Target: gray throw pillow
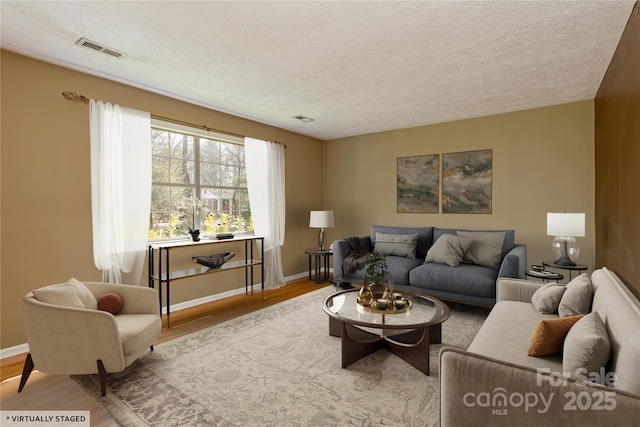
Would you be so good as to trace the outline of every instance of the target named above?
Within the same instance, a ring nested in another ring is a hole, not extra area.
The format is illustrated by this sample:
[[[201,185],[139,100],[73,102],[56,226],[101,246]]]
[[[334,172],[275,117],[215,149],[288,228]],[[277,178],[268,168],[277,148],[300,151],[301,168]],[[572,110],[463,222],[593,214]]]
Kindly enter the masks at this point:
[[[592,286],[589,278],[587,274],[583,273],[569,282],[566,286],[566,290],[561,299],[558,308],[559,317],[563,317],[589,313],[591,309],[592,298],[593,294]]]
[[[549,283],[540,287],[532,296],[531,301],[537,311],[547,314],[551,314],[556,313],[561,299],[567,287],[553,283]]]
[[[444,264],[455,267],[459,265],[462,261],[466,250],[471,246],[472,240],[467,237],[449,234],[443,234],[432,246],[427,253],[426,258],[426,262],[430,262]]]
[[[420,234],[389,234],[376,232],[376,237],[374,250],[378,251],[385,255],[390,255],[401,256],[411,258],[416,258],[416,247],[419,235]]]
[[[563,371],[569,375],[580,378],[589,378],[591,373],[600,373],[600,369],[606,366],[610,357],[611,349],[611,345],[606,326],[597,312],[592,312],[581,319],[570,329],[565,339],[563,350]]]
[[[457,231],[457,235],[467,237],[471,239],[472,243],[468,250],[465,252],[463,260],[466,263],[479,265],[495,269],[499,269],[502,258],[502,249],[506,232],[487,232]]]

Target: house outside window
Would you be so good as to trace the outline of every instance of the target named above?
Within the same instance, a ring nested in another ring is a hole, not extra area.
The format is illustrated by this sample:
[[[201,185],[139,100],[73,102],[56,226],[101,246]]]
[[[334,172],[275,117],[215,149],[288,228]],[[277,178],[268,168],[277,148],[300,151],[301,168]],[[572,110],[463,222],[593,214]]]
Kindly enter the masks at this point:
[[[235,137],[207,132],[192,128],[153,120],[151,131],[152,153],[152,194],[149,235],[150,240],[178,238],[188,237],[188,229],[199,229],[205,235],[227,232],[238,234],[253,232],[246,179],[243,140]]]

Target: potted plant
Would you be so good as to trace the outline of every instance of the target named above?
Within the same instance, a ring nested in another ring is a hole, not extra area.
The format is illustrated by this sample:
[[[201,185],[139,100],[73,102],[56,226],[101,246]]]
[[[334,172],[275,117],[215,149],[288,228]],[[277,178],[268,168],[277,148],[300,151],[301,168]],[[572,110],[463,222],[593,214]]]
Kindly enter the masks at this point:
[[[387,297],[388,291],[383,282],[389,275],[389,271],[385,256],[379,251],[375,250],[367,259],[365,266],[366,275],[371,283],[369,288],[373,296],[373,300]]]
[[[374,250],[374,252],[367,258],[365,266],[366,266],[366,274],[369,278],[372,283],[382,283],[386,279],[389,274],[388,266],[386,260],[385,256],[378,250]]]

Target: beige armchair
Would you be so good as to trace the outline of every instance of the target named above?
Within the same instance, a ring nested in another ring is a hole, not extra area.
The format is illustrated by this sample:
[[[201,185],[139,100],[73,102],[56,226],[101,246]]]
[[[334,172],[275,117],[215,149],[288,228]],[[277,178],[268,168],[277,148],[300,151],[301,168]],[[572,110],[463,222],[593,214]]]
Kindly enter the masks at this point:
[[[45,373],[71,375],[99,374],[102,395],[106,395],[106,373],[121,372],[149,348],[153,351],[153,344],[160,335],[162,326],[157,293],[154,289],[145,287],[94,282],[81,283],[71,278],[68,282],[49,286],[29,292],[23,299],[23,312],[25,327],[30,352],[27,356],[18,392],[21,392],[33,368]],[[122,298],[122,309],[115,315],[98,309],[98,300],[107,293],[115,293]]]

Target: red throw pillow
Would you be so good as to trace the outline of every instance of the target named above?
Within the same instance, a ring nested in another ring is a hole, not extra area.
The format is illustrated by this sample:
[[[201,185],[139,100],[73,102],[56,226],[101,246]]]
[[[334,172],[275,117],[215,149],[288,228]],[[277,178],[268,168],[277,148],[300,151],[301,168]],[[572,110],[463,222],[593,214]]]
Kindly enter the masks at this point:
[[[118,314],[121,310],[123,305],[123,301],[121,297],[117,294],[113,293],[107,293],[100,297],[97,302],[99,310],[106,311],[114,315]]]

